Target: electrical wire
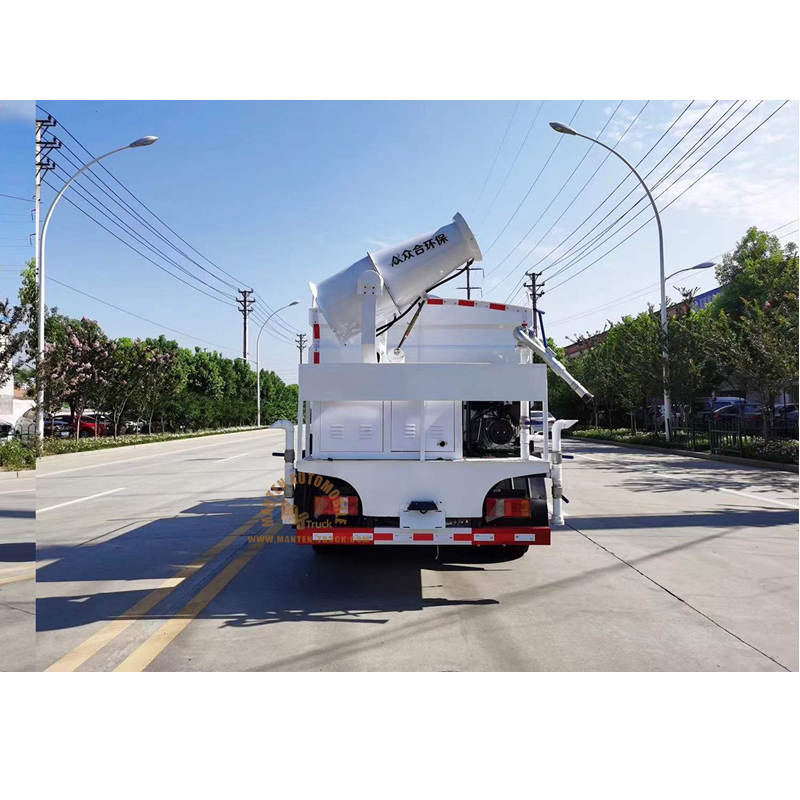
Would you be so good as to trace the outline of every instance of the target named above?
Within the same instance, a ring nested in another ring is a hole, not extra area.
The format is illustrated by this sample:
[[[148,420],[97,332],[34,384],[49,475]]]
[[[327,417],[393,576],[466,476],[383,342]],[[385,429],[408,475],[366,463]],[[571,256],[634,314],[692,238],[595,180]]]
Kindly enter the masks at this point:
[[[474,214],[481,200],[497,160],[502,149],[518,109],[520,101],[517,101],[508,124],[506,128],[500,144],[496,152],[485,181],[474,206],[472,212]]]
[[[735,150],[786,104],[787,101],[764,120],[709,169],[661,209],[661,214],[680,197],[684,194]],[[596,250],[615,235],[619,233],[639,216],[648,210],[648,206],[645,206],[623,225],[615,231],[607,236],[604,241],[600,241],[590,250],[577,257],[571,262],[565,265],[550,277],[551,280]],[[665,194],[675,185],[731,133],[751,114],[757,109],[761,102],[752,109],[717,142],[665,189],[653,198],[657,199]],[[567,279],[578,275],[604,257],[626,241],[654,218],[654,216],[649,218],[631,234],[621,241],[605,254]],[[565,280],[550,289],[551,291],[566,282]],[[614,224],[623,218],[619,217]]]
[[[522,206],[538,182],[539,179],[545,170],[561,144],[563,137],[559,137],[556,143],[536,177],[517,207],[498,235],[490,245],[488,249],[483,253],[484,257],[488,254],[501,237],[520,210]],[[581,100],[570,120],[571,125],[585,101]]]
[[[591,143],[578,163],[560,189],[534,223],[520,240],[508,253],[505,257],[492,268],[489,272],[484,275],[484,280],[496,271],[507,260],[511,257],[516,250],[520,247],[555,201],[567,185],[576,172],[581,166],[592,150]],[[596,137],[600,138],[619,110],[624,101],[620,101],[616,108]],[[625,134],[636,121],[647,106],[651,102],[647,100],[628,127],[625,132]],[[562,213],[561,216],[565,213],[582,191],[582,188]],[[538,246],[538,242],[522,260],[523,261]],[[555,224],[555,221],[550,229],[546,232],[540,241],[547,235]],[[517,268],[512,268],[512,272]],[[589,183],[587,182],[583,188]]]
[[[8,199],[12,199],[24,202],[29,203],[33,206],[34,202],[33,199],[25,198],[4,193],[0,193],[0,197],[3,197]]]
[[[786,105],[790,101],[785,101],[777,108],[721,158],[661,209],[661,214],[707,175],[748,139],[755,133]],[[597,263],[620,246],[653,220],[655,216],[649,218],[634,231],[601,256],[580,270],[549,289],[550,292],[563,285],[584,272],[590,267]]]
[[[591,213],[580,222],[571,232],[546,254],[533,264],[529,269],[534,270],[577,233],[628,180],[633,177],[629,172],[622,179],[594,209]],[[683,110],[635,165],[639,167],[650,155],[661,142],[690,109],[695,102],[693,99]],[[648,175],[661,164],[664,160],[673,151],[708,113],[715,106],[718,101],[715,101],[687,131],[650,171]],[[524,275],[518,282],[516,287],[509,294],[509,299],[517,293],[521,284],[524,280]],[[521,266],[530,253],[515,266],[514,270]],[[612,154],[609,151],[601,164],[601,167]],[[507,280],[510,275],[502,280]],[[576,244],[583,240],[584,236]],[[609,214],[613,212],[613,208]],[[498,284],[495,289],[501,284]]]
[[[204,285],[224,298],[232,302],[236,299],[185,268],[161,250],[148,242],[143,236],[108,207],[93,194],[82,185],[79,178],[71,186],[75,194],[121,230],[140,244],[178,269],[189,277]],[[57,175],[65,184],[69,179],[69,173],[61,164],[56,164],[56,168],[68,176],[66,179]]]
[[[220,298],[203,290],[171,272],[163,266],[155,261],[127,242],[96,219],[68,197],[64,195],[64,200],[73,206],[119,241],[160,269],[193,289],[227,306],[231,305]],[[54,191],[59,191],[46,180],[43,182]]]
[[[629,300],[648,293],[661,284],[657,281],[645,287],[637,289],[632,292],[575,315],[557,320],[553,320],[548,323],[550,327],[579,319],[620,304]],[[731,249],[723,252],[711,258],[705,260],[715,262],[719,259],[734,251]],[[767,232],[772,234],[781,229],[797,222],[799,219],[795,219]],[[798,232],[799,228],[777,236],[781,239]]]
[[[601,220],[564,254],[542,270],[543,273],[570,258],[570,263],[563,266],[552,275],[551,279],[582,259],[604,243],[600,240],[605,236],[606,242],[647,209],[646,205],[626,223],[614,232],[606,235],[635,208],[646,200],[645,193],[624,212],[590,240],[579,248],[577,252],[572,252],[583,239],[596,228],[639,187],[633,187]],[[745,100],[734,110],[735,100],[731,107],[722,114],[686,153],[681,156],[659,179],[649,187],[652,191],[656,189],[693,155],[701,145],[722,128],[743,105]],[[697,164],[711,152],[761,105],[760,101],[698,159],[678,178],[656,197],[663,195]],[[652,174],[652,168],[645,178]],[[663,162],[663,157],[659,164]]]
[[[124,191],[140,205],[171,233],[193,251],[220,272],[238,283],[239,287],[248,284],[240,280],[214,262],[198,250],[182,237],[173,229],[126,186],[101,162],[97,166],[107,173]],[[93,159],[94,155],[62,123],[37,103],[37,108],[47,115],[86,153]],[[272,326],[277,323],[294,336],[295,331],[282,320],[279,315],[275,315],[267,327],[268,331],[272,330]],[[255,295],[270,313],[273,309],[263,299],[258,292],[254,291]],[[100,178],[96,176],[122,203],[126,202]],[[175,247],[171,242],[170,246]],[[157,232],[159,236],[164,237]]]
[[[527,142],[542,109],[544,101],[542,100],[521,144],[502,182],[489,207],[478,224],[476,230],[479,230],[488,216],[494,206],[496,201],[503,189],[524,147]]]

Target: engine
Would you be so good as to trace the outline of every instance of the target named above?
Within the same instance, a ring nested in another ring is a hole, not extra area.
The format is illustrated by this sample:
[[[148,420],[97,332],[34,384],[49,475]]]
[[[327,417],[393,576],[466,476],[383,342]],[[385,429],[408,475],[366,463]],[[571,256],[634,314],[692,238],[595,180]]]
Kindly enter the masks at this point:
[[[466,456],[479,457],[493,456],[500,457],[513,456],[519,454],[520,416],[520,404],[516,402],[466,402],[464,406],[465,422],[464,426],[465,434],[464,451]]]

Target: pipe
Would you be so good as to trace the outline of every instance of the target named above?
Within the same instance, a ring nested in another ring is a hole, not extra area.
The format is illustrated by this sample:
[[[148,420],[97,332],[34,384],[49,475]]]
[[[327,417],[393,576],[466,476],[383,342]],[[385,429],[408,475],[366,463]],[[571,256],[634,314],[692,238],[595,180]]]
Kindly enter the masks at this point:
[[[529,329],[525,325],[515,328],[514,335],[518,342],[526,346],[544,361],[556,375],[566,382],[569,387],[587,404],[593,400],[593,396],[580,382],[575,379],[558,359],[554,351],[540,340],[532,335]]]
[[[558,420],[553,424],[552,431],[551,469],[550,474],[552,484],[553,512],[550,522],[551,526],[564,526],[563,504],[562,457],[562,431],[573,426],[578,420]],[[546,427],[545,428],[545,436],[547,436]]]
[[[284,502],[281,508],[281,516],[283,524],[294,524],[293,504],[294,494],[294,462],[295,458],[294,441],[295,426],[288,420],[282,419],[276,421],[270,425],[270,429],[284,429],[286,436],[284,458],[285,463],[284,472]]]

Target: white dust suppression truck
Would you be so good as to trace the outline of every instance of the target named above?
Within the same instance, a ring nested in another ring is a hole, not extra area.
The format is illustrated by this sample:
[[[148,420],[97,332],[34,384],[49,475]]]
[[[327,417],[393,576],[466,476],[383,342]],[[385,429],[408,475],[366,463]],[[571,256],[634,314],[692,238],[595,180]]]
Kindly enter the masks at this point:
[[[282,521],[297,528],[297,541],[321,551],[330,545],[549,545],[551,525],[563,525],[561,433],[575,421],[555,420],[548,437],[547,366],[588,402],[592,398],[534,333],[530,308],[482,301],[442,298],[436,290],[483,257],[474,236],[462,215],[456,214],[451,223],[392,247],[370,254],[311,288],[313,303],[310,313],[312,341],[307,364],[300,365],[298,425],[281,419],[272,426],[286,430],[285,481]],[[552,515],[549,520],[545,478],[552,482]],[[544,363],[533,362],[534,352]]]

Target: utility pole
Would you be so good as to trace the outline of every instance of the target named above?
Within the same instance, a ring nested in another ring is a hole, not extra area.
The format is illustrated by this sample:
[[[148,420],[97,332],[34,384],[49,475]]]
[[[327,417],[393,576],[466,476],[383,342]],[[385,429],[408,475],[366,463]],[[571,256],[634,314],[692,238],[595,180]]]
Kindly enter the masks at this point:
[[[34,209],[35,239],[35,261],[37,281],[37,303],[39,310],[37,317],[37,367],[39,371],[36,380],[36,423],[37,441],[42,442],[44,434],[44,388],[41,367],[44,358],[45,332],[44,326],[45,318],[45,289],[41,253],[41,235],[40,214],[42,177],[45,173],[54,169],[56,164],[49,158],[49,153],[54,149],[60,148],[60,143],[54,138],[48,141],[44,139],[45,132],[56,124],[54,119],[49,115],[46,119],[37,119],[35,133],[35,186]]]
[[[538,337],[538,319],[537,308],[538,300],[545,294],[541,284],[537,284],[537,279],[542,274],[531,271],[526,274],[529,280],[523,285],[529,292],[531,301],[533,317],[533,327],[534,335]]]
[[[306,340],[307,338],[305,333],[299,333],[296,338],[297,345],[300,355],[300,364],[304,363],[303,362],[303,352],[307,345]]]
[[[249,359],[249,317],[255,304],[255,300],[251,296],[254,290],[238,290],[242,297],[236,300],[243,315],[243,357],[247,362]]]
[[[466,290],[468,300],[472,300],[472,291],[481,291],[482,295],[482,290],[480,286],[472,286],[470,274],[473,271],[479,271],[484,272],[483,268],[470,266],[465,270],[466,274],[466,286],[456,288],[460,290]]]

